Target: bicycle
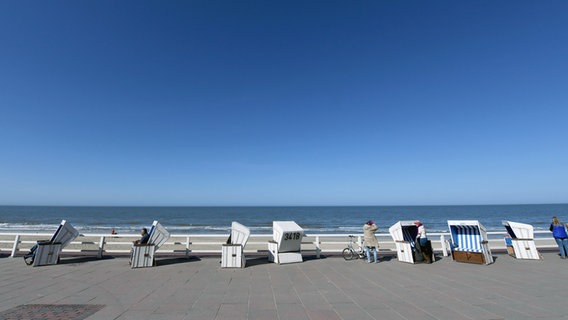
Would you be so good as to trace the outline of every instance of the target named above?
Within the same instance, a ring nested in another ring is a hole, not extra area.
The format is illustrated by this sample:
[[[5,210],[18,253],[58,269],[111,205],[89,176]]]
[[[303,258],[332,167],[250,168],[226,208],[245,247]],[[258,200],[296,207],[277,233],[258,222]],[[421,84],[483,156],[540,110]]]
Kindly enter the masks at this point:
[[[366,252],[363,248],[363,247],[358,244],[358,248],[356,250],[354,247],[355,242],[356,244],[355,237],[356,236],[350,235],[349,236],[350,240],[347,247],[342,251],[342,255],[345,260],[352,260],[355,258],[359,259],[363,259],[366,258]]]

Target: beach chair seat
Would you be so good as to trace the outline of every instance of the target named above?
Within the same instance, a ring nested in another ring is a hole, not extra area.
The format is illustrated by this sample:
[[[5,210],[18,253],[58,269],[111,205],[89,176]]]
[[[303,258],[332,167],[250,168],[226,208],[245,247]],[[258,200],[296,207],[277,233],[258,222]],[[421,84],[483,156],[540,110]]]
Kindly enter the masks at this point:
[[[34,267],[38,266],[58,264],[61,251],[72,241],[79,236],[79,232],[69,223],[65,220],[62,221],[58,228],[53,235],[50,240],[45,241],[45,240],[38,241],[37,243],[24,258],[28,264],[33,265]]]
[[[149,238],[147,244],[139,244],[133,245],[131,256],[131,268],[151,267],[155,265],[155,253],[170,237],[169,233],[158,221],[154,221],[152,226],[149,232]]]
[[[502,221],[503,226],[505,227],[510,238],[513,256],[517,259],[536,260],[540,260],[541,256],[536,247],[534,240],[534,229],[532,225],[517,222],[507,221]]]
[[[488,243],[485,228],[476,220],[449,220],[448,225],[450,230],[452,241],[451,243],[452,257],[454,261],[481,264],[488,264],[493,263],[493,258]]]
[[[268,260],[275,263],[282,264],[302,262],[303,260],[301,252],[301,242],[304,235],[303,229],[293,221],[273,221],[273,240],[269,241],[268,246]]]
[[[459,251],[470,252],[474,252],[481,253],[484,251],[481,249],[466,248],[460,247],[455,247],[454,250]]]
[[[250,236],[250,229],[247,227],[237,222],[232,222],[231,232],[230,239],[229,243],[222,245],[222,255],[221,268],[244,268],[246,264],[246,258],[244,254],[244,248]]]

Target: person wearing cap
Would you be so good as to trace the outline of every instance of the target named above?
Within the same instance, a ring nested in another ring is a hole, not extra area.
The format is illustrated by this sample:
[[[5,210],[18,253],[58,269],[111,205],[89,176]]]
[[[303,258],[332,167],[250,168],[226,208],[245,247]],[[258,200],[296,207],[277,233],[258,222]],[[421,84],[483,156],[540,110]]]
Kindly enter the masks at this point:
[[[364,245],[366,250],[367,258],[367,262],[371,264],[370,251],[373,247],[374,263],[378,263],[377,255],[379,244],[374,232],[378,231],[378,227],[373,221],[369,220],[363,227],[364,235]]]
[[[426,246],[427,240],[428,240],[426,234],[425,228],[423,224],[419,221],[416,221],[415,224],[418,228],[417,237],[417,239],[419,239],[420,246],[422,247]]]
[[[432,263],[434,260],[432,249],[430,241],[428,241],[424,225],[419,221],[417,221],[414,223],[417,227],[417,231],[416,244],[415,246],[418,254],[422,256],[422,260],[417,261],[423,261],[427,263]]]

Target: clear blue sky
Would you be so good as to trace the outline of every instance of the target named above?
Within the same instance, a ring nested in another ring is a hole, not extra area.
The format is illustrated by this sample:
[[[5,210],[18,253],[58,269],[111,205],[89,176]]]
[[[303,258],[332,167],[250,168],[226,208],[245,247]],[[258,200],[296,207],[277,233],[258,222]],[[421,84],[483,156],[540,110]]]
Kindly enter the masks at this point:
[[[0,204],[67,205],[375,205],[568,203],[568,1],[543,1],[245,1],[0,1]]]

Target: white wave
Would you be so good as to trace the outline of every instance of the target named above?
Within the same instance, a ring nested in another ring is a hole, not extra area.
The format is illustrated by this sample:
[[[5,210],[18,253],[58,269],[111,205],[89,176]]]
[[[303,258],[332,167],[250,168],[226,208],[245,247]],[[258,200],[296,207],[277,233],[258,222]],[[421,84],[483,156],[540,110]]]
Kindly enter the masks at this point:
[[[0,230],[9,232],[12,231],[42,231],[55,230],[58,228],[59,224],[55,225],[56,224],[18,224],[4,223],[0,223]]]

